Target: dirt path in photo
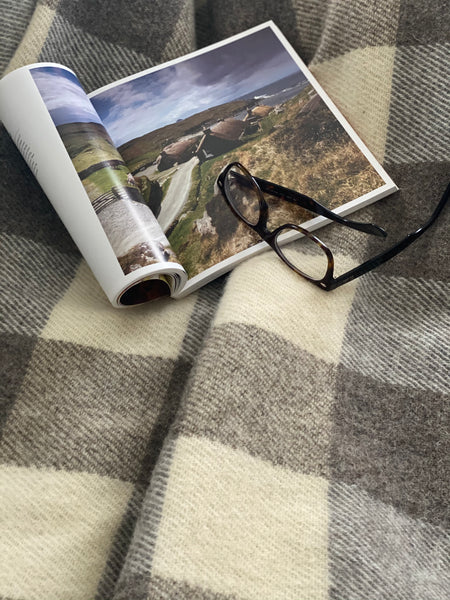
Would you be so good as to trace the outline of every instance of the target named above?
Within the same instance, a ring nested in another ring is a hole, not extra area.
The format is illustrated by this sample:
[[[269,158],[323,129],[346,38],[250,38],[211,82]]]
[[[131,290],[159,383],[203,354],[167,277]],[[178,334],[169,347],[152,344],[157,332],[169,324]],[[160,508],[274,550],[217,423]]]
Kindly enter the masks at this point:
[[[166,232],[171,224],[181,212],[188,197],[191,183],[191,175],[193,168],[197,165],[199,161],[197,157],[193,157],[189,161],[178,166],[176,173],[173,176],[168,190],[162,204],[161,211],[158,218],[158,221],[163,231]]]

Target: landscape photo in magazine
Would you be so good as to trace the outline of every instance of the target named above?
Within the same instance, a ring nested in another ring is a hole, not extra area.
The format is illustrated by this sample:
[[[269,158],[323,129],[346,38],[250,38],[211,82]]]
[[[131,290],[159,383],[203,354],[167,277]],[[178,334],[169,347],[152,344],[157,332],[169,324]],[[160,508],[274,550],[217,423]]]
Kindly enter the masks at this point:
[[[266,27],[204,52],[101,89],[89,96],[125,163],[142,190],[146,190],[154,212],[174,251],[190,278],[259,242],[259,238],[233,215],[214,185],[219,173],[229,162],[239,161],[254,174],[311,196],[332,210],[385,185],[383,179],[314,88],[300,67],[271,28]],[[276,198],[270,198],[272,226],[288,222],[300,223],[312,218],[305,210]]]
[[[140,186],[140,180],[132,176],[75,75],[67,69],[56,66],[40,66],[29,70],[88,195],[90,200],[125,275],[139,268],[176,260],[167,240],[148,205],[152,203],[152,196],[145,187]]]

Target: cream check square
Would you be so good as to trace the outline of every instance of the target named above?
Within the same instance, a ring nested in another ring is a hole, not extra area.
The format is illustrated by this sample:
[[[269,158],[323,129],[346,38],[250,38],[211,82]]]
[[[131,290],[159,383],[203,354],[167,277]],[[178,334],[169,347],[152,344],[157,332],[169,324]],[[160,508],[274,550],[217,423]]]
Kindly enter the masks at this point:
[[[129,483],[89,474],[2,466],[0,470],[0,496],[1,500],[0,523],[0,596],[35,600],[92,600],[105,565],[112,540],[132,492],[133,486]]]
[[[337,364],[341,350],[347,318],[352,304],[357,283],[351,282],[329,293],[308,282],[284,265],[274,252],[268,252],[251,259],[236,268],[232,273],[216,316],[215,322],[217,326],[232,322],[256,326],[279,336],[305,350],[316,357],[324,360],[329,363]],[[353,267],[348,258],[335,254],[335,262],[344,270]]]
[[[91,271],[83,261],[69,289],[53,310],[46,325],[41,334],[42,339],[61,340],[114,352],[176,359],[196,300],[195,294],[178,301],[168,298],[144,305],[122,310],[112,307],[95,280]]]
[[[221,593],[254,600],[283,598],[292,599],[324,600],[328,598],[327,551],[328,544],[327,481],[321,478],[289,471],[220,444],[200,438],[182,437],[177,440],[153,560],[153,575],[182,581]]]
[[[314,74],[363,140],[369,147],[379,161],[383,161],[385,150],[394,63],[395,48],[390,46],[372,46],[361,49],[355,49],[345,54],[316,65],[312,69]]]

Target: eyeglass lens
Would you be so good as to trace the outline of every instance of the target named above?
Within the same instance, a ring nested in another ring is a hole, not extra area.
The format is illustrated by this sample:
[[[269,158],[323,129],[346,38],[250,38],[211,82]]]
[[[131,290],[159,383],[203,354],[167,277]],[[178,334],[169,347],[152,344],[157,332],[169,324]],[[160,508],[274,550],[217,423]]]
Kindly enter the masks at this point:
[[[229,170],[226,176],[224,183],[225,192],[232,207],[239,216],[248,224],[253,226],[257,224],[260,216],[260,206],[259,191],[252,177],[237,165],[233,165]]]
[[[326,275],[328,268],[328,258],[325,252],[319,243],[315,242],[313,237],[305,235],[302,239],[295,242],[291,242],[279,248],[279,252],[290,267],[313,281],[321,281]],[[276,238],[278,245],[282,244],[280,237],[290,229],[284,228],[277,233]]]

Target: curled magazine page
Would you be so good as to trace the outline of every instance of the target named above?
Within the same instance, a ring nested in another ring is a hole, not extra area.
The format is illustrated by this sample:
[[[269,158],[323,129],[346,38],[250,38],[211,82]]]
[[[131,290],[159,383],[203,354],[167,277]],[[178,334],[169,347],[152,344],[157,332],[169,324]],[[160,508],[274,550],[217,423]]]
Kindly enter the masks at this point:
[[[10,73],[0,83],[0,117],[91,268],[112,304],[118,307],[131,306],[163,296],[175,294],[184,284],[187,277],[151,209],[157,208],[160,190],[142,177],[132,175],[75,75],[71,70],[57,64],[35,64]]]

